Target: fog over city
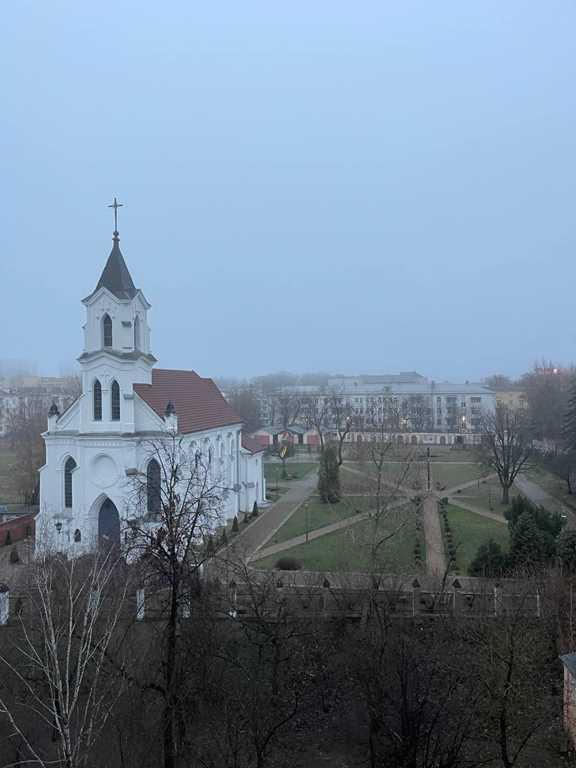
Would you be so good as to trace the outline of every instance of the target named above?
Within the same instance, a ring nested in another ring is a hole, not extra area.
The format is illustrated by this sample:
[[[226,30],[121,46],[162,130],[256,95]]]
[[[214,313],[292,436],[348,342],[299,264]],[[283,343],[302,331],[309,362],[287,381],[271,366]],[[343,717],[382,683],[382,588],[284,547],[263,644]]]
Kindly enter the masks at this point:
[[[0,768],[576,768],[576,318],[576,0],[167,0],[19,0],[3,3],[0,18],[0,174]]]
[[[371,373],[416,370],[433,379],[476,380],[498,371],[516,377],[543,357],[568,366],[576,359],[576,333],[572,316],[576,231],[574,220],[576,118],[574,36],[576,5],[566,1],[405,2],[169,3],[161,11],[153,3],[55,3],[8,3],[3,11],[2,222],[1,300],[2,357],[31,360],[45,375],[72,369],[81,349],[82,299],[93,291],[111,248],[113,195],[126,205],[119,212],[120,246],[134,280],[151,303],[152,350],[165,366],[196,369],[203,375],[245,377],[277,370]]]

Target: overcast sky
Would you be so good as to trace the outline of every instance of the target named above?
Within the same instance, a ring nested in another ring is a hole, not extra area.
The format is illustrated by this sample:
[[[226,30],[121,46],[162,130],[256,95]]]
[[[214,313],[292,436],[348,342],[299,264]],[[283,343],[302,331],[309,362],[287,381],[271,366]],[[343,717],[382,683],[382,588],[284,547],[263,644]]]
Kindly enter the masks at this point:
[[[572,0],[373,0],[322,0],[195,2],[21,0],[3,5],[0,48],[2,78],[1,169],[0,357],[32,358],[48,374],[72,364],[82,348],[83,297],[94,289],[111,247],[112,217],[106,206],[115,194],[125,204],[120,217],[121,247],[135,282],[150,300],[153,350],[162,367],[193,368],[203,375],[251,375],[282,369],[353,373],[416,370],[437,379],[474,379],[497,371],[517,375],[543,356],[565,364],[576,360],[576,3]]]

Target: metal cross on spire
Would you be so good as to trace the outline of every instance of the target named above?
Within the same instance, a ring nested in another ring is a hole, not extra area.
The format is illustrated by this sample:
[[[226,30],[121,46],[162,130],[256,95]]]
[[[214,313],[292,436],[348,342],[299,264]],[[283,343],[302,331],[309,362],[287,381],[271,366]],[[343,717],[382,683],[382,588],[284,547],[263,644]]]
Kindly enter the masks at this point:
[[[114,235],[117,236],[118,234],[118,227],[117,222],[118,208],[123,207],[123,204],[117,202],[117,198],[115,196],[113,204],[107,206],[114,209]]]

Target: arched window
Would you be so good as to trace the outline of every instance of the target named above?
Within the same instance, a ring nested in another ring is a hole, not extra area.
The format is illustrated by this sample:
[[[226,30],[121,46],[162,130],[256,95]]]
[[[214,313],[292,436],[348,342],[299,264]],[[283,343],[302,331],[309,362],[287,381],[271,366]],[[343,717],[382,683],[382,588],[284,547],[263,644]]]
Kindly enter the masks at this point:
[[[64,499],[66,508],[72,508],[73,504],[73,470],[77,467],[75,460],[70,456],[65,463],[64,472]]]
[[[99,380],[95,380],[93,387],[93,417],[96,422],[102,420],[102,389]]]
[[[81,531],[78,529],[76,529],[74,533],[74,542],[77,543],[81,542]]]
[[[120,420],[120,388],[118,382],[114,380],[111,387],[111,419],[115,421]]]
[[[105,314],[102,320],[103,344],[104,347],[112,348],[113,344],[112,321],[109,315]]]
[[[136,316],[134,322],[134,349],[138,351],[141,347],[140,330],[140,321],[138,316]]]
[[[151,459],[147,467],[147,506],[148,512],[157,513],[161,512],[161,476],[160,465],[155,459]]]

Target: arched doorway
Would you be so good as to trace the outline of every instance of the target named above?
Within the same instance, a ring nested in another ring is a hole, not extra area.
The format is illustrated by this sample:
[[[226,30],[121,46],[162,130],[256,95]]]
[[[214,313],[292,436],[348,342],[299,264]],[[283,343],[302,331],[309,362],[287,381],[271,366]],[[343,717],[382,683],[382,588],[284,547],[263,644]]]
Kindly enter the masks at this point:
[[[100,508],[98,520],[98,543],[99,549],[106,551],[114,547],[120,547],[120,525],[119,514],[115,505],[109,498],[105,499]]]

